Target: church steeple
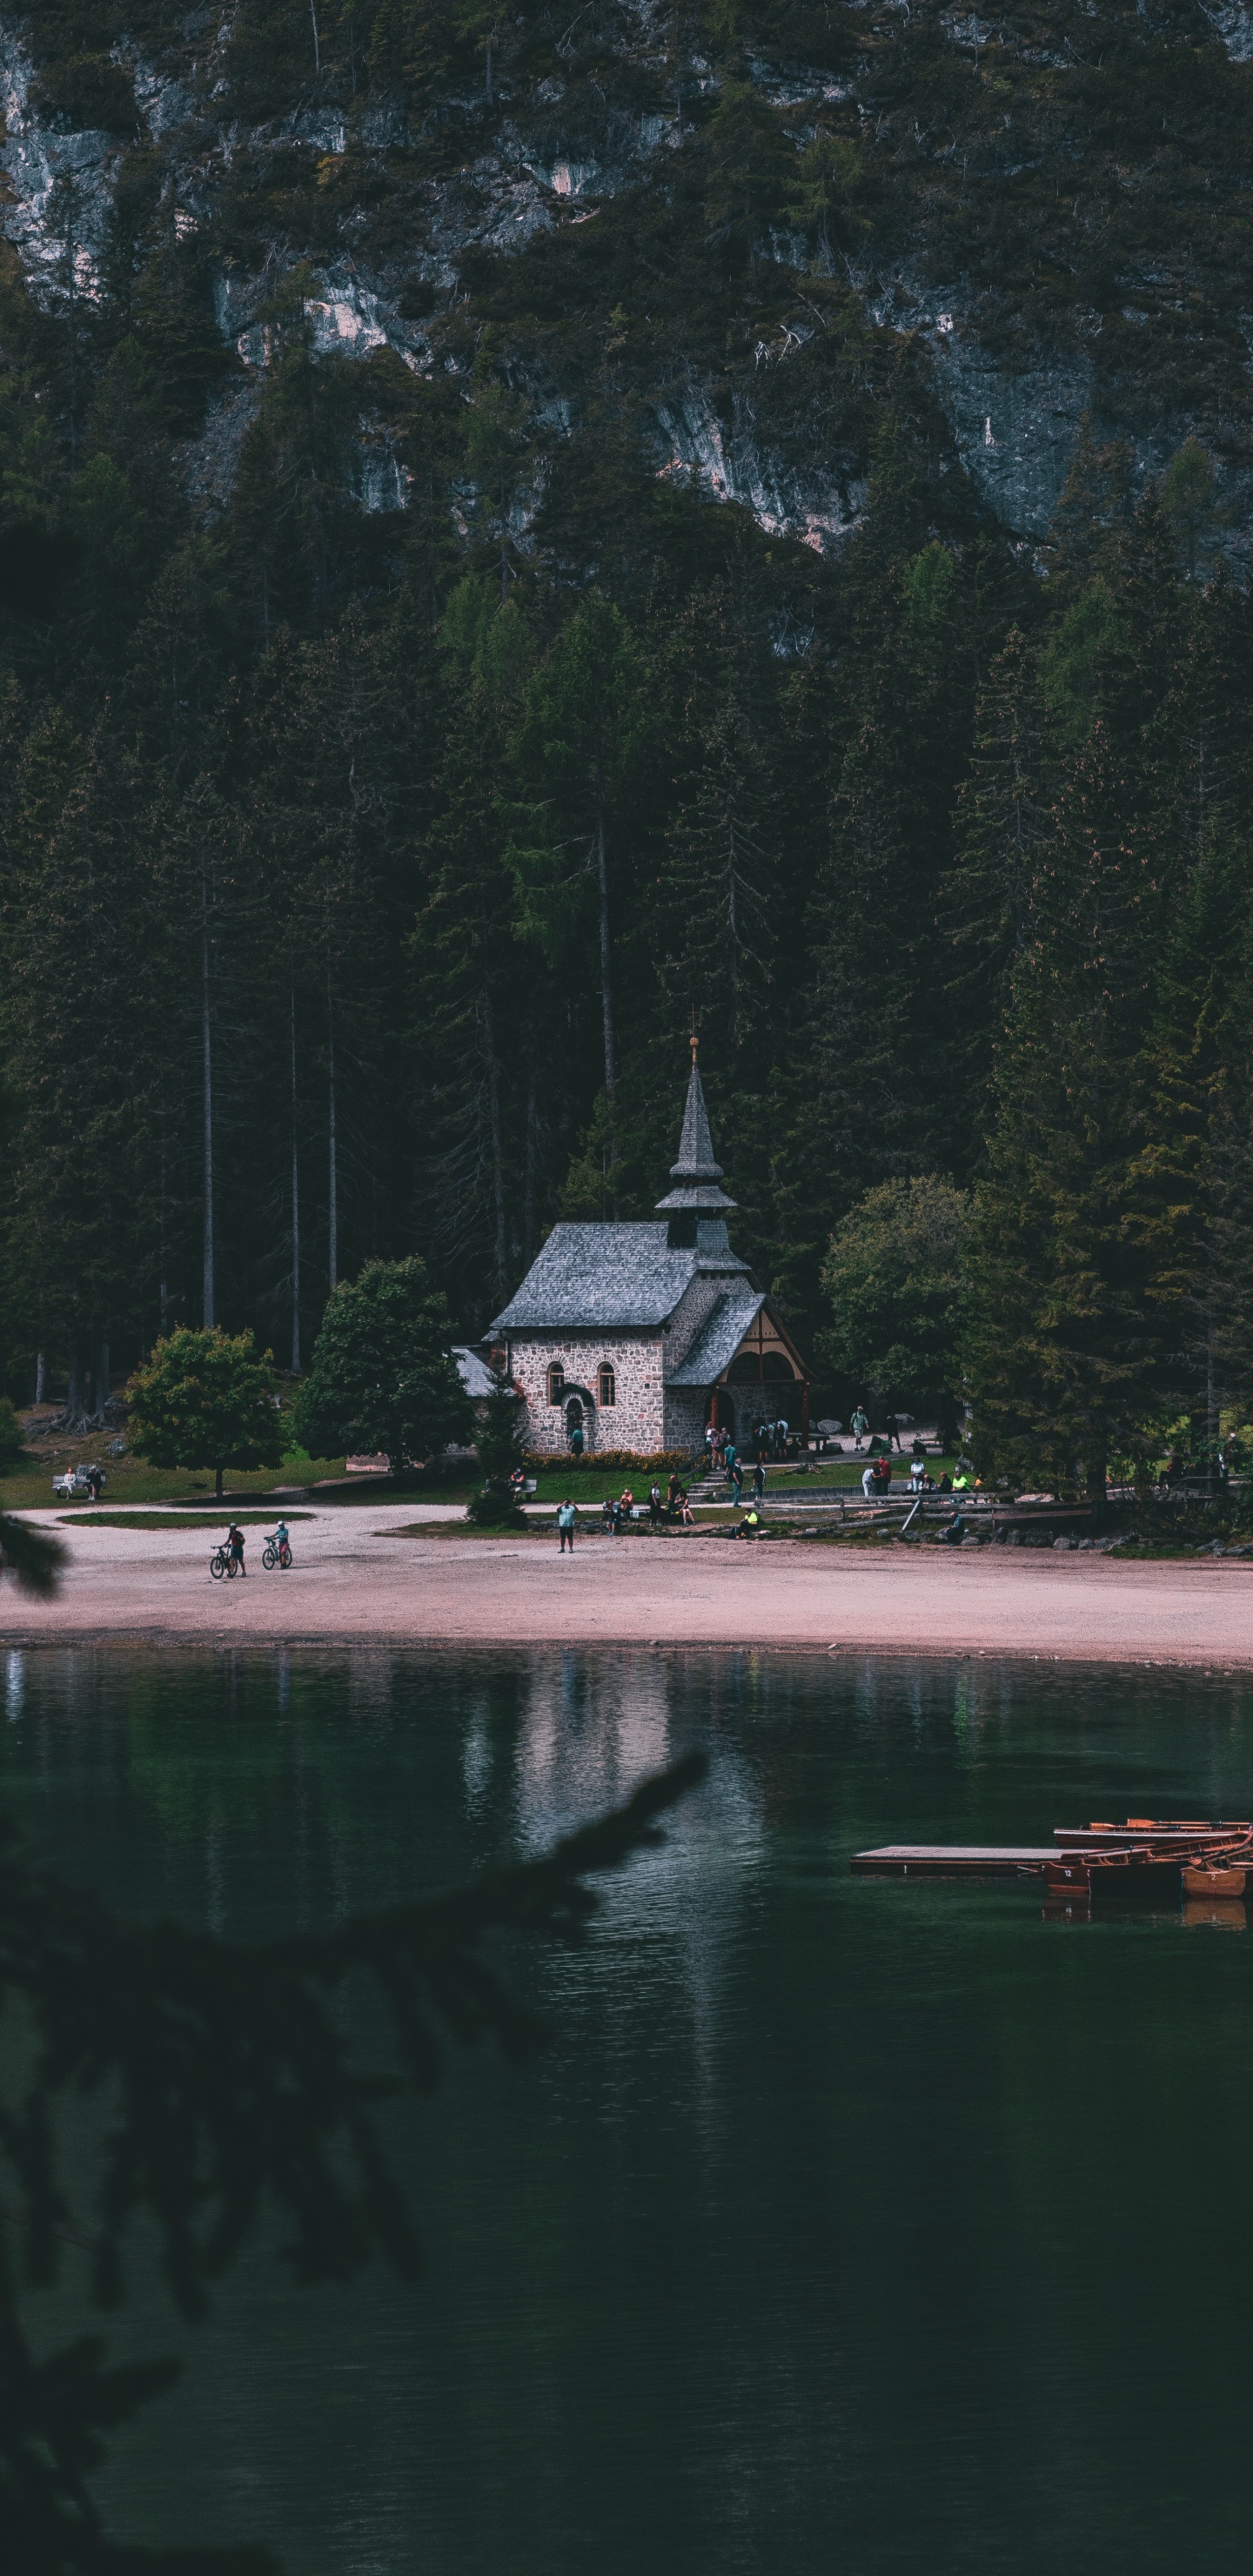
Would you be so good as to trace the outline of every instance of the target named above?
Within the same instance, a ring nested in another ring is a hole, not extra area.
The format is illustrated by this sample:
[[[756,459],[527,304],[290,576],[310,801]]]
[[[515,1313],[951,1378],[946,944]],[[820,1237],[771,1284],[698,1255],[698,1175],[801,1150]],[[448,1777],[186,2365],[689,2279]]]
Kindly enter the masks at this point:
[[[669,1174],[674,1187],[657,1205],[657,1212],[668,1215],[671,1246],[695,1245],[702,1252],[729,1254],[725,1214],[737,1205],[718,1185],[724,1177],[723,1168],[716,1163],[707,1108],[697,1062],[696,1038],[692,1037],[692,1061],[677,1160]]]
[[[697,1063],[694,1053],[687,1094],[677,1162],[671,1169],[670,1178],[677,1183],[698,1184],[723,1179],[723,1169],[715,1161],[707,1109]]]

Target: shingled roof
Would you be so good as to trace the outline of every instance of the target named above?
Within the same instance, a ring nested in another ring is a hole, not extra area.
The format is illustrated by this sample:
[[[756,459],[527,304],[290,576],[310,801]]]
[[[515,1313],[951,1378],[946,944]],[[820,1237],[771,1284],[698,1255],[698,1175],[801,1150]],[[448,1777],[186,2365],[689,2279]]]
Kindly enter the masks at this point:
[[[748,1298],[747,1321],[758,1311],[749,1266],[733,1254],[727,1241],[724,1212],[735,1204],[722,1192],[699,1072],[692,1061],[678,1160],[669,1174],[676,1187],[658,1206],[663,1216],[672,1212],[675,1221],[562,1223],[555,1227],[512,1299],[488,1328],[490,1333],[569,1328],[658,1328],[673,1315],[696,1274],[729,1275],[736,1299]],[[671,1241],[685,1226],[698,1237],[691,1246]]]
[[[665,1222],[565,1223],[556,1225],[509,1304],[488,1328],[493,1333],[533,1328],[591,1326],[659,1326],[673,1313],[702,1260],[696,1250],[671,1248]]]
[[[729,1365],[766,1301],[764,1294],[754,1292],[748,1284],[738,1284],[718,1299],[682,1364],[672,1371],[666,1383],[674,1386],[704,1388],[712,1385]]]

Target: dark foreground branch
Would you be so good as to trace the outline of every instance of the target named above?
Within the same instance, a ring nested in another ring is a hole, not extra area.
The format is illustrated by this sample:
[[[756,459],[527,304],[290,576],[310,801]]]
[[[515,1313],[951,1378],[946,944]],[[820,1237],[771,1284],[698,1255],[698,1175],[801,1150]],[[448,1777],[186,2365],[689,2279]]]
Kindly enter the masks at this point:
[[[291,2222],[283,2255],[298,2283],[345,2278],[378,2251],[409,2277],[422,2268],[417,2228],[378,2127],[378,2105],[404,2082],[428,2094],[444,2073],[449,2047],[489,2039],[518,2061],[542,2043],[543,2027],[511,1994],[481,1950],[486,1934],[503,1931],[578,1939],[601,1900],[586,1880],[661,1840],[659,1820],[704,1774],[699,1754],[643,1785],[624,1808],[575,1834],[538,1861],[496,1873],[455,1892],[357,1919],[330,1932],[245,1948],[169,1924],[141,1928],[14,1852],[10,1833],[0,1854],[0,2005],[19,2000],[35,2040],[32,2071],[21,2092],[0,2097],[0,2151],[14,2183],[11,2229],[0,2230],[0,2522],[15,2535],[9,2562],[25,2576],[245,2576],[273,2565],[265,2553],[137,2553],[114,2548],[101,2533],[86,2481],[104,2457],[104,2436],[175,2375],[168,2362],[109,2369],[98,2337],[36,2363],[19,2323],[18,2282],[47,2283],[67,2242],[87,2244],[95,2301],[113,2305],[123,2296],[125,2233],[142,2210],[156,2221],[170,2294],[185,2317],[203,2315],[210,2286],[238,2252],[268,2203]],[[104,2092],[109,2106],[99,2185],[88,2208],[75,2205],[57,2163],[55,2129],[60,2097]],[[403,2073],[399,2078],[358,2064],[337,2000],[347,1980],[367,1977],[386,2003]]]
[[[0,1575],[11,1571],[22,1589],[42,1597],[49,1597],[56,1589],[65,1551],[60,1541],[13,1514],[0,1513]]]

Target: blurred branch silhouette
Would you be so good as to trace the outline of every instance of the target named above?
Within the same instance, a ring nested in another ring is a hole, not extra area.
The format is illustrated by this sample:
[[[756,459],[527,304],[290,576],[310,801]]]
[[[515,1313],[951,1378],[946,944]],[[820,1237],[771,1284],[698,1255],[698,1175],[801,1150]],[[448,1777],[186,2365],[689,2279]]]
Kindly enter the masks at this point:
[[[0,2150],[13,2184],[7,2229],[0,2229],[0,2520],[8,2536],[5,2564],[28,2576],[259,2576],[277,2564],[266,2550],[131,2550],[104,2535],[87,2480],[105,2458],[105,2437],[177,2376],[176,2360],[108,2367],[103,2339],[90,2335],[38,2361],[21,2323],[20,2289],[53,2280],[66,2242],[86,2251],[94,2303],[107,2308],[123,2299],[126,2230],[142,2212],[155,2222],[164,2277],[179,2314],[193,2320],[269,2205],[291,2221],[281,2255],[297,2284],[346,2279],[377,2253],[410,2279],[423,2268],[419,2232],[377,2124],[380,2102],[406,2087],[428,2096],[445,2076],[450,2050],[489,2040],[518,2063],[544,2043],[544,2026],[509,1991],[481,1949],[493,1931],[579,1940],[601,1901],[587,1880],[663,1840],[659,1820],[704,1776],[705,1758],[695,1754],[642,1785],[624,1807],[570,1836],[539,1860],[490,1874],[454,1892],[351,1920],[327,1932],[245,1947],[168,1922],[141,1927],[16,1850],[12,1827],[0,1826],[0,2000],[32,2035],[23,2077],[0,2094]],[[73,2198],[57,2159],[56,2106],[67,2095],[95,2095],[105,2105],[102,2161],[88,2207]],[[370,1977],[388,2012],[400,2073],[360,2065],[335,2006],[346,1979]]]

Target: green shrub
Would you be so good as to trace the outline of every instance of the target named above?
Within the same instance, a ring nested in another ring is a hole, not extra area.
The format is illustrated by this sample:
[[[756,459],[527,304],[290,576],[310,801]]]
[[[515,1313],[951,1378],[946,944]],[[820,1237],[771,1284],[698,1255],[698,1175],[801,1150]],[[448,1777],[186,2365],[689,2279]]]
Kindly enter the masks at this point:
[[[519,1434],[520,1407],[515,1393],[502,1382],[491,1392],[481,1418],[476,1442],[480,1479],[467,1507],[467,1518],[477,1526],[497,1528],[525,1528],[525,1522],[511,1478],[523,1460]]]

